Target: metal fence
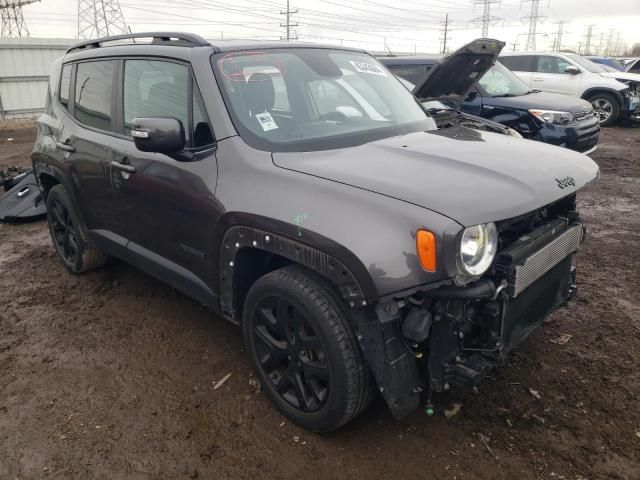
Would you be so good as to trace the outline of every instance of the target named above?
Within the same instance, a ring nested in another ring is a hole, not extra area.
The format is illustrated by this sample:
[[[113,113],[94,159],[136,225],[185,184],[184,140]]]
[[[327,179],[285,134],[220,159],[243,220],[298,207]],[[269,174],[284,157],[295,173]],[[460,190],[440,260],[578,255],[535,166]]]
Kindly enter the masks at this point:
[[[34,117],[44,110],[50,66],[54,60],[62,56],[69,45],[78,41],[73,39],[4,38],[3,38],[0,41],[0,120],[29,117]]]

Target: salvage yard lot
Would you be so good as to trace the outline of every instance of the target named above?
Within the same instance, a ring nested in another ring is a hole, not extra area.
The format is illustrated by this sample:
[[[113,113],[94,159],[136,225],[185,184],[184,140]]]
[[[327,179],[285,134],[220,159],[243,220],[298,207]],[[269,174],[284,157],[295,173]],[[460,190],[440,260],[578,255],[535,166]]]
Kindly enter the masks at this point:
[[[436,417],[417,412],[401,422],[393,420],[380,398],[358,419],[337,432],[321,436],[297,428],[283,418],[259,392],[243,349],[241,332],[194,301],[122,262],[114,261],[101,270],[80,276],[70,275],[55,256],[44,221],[26,225],[0,225],[0,478],[87,478],[344,479],[350,478],[467,479],[640,479],[640,127],[603,129],[599,151],[593,156],[602,169],[602,178],[579,195],[579,205],[590,232],[577,258],[579,292],[569,309],[559,310],[514,353],[508,363],[485,381],[477,392],[457,390],[435,398]],[[34,135],[33,122],[0,124],[0,169],[12,164],[27,166]],[[228,374],[233,374],[219,389],[213,386]]]

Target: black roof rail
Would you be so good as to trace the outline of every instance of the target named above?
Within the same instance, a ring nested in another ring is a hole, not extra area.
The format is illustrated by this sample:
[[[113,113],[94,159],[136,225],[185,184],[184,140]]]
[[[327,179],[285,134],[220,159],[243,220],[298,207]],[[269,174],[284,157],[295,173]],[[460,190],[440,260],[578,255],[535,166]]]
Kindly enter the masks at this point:
[[[159,45],[163,44],[175,46],[195,47],[202,46],[210,46],[210,43],[203,38],[194,34],[175,32],[145,32],[143,33],[135,33],[118,35],[89,40],[72,45],[65,53],[69,53],[82,50],[98,48],[102,47],[104,42],[105,43],[131,39],[135,44],[135,39],[144,38],[152,38],[151,44]]]

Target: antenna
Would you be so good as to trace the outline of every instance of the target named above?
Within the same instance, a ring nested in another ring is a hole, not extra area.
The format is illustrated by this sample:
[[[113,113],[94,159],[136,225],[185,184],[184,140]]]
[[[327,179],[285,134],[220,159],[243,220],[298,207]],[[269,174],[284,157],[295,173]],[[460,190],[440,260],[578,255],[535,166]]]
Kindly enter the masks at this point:
[[[41,1],[39,0],[0,0],[0,12],[1,24],[0,37],[29,37],[29,32],[23,17],[22,6]]]
[[[78,0],[78,38],[85,39],[100,38],[115,35],[120,35],[130,33],[126,25],[119,2],[119,0]]]

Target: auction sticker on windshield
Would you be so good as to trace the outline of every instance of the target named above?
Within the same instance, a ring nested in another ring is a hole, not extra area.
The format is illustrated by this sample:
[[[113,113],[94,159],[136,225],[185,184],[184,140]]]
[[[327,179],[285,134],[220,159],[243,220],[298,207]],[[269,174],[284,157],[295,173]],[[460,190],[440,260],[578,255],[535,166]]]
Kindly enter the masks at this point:
[[[365,73],[377,75],[386,77],[387,73],[379,66],[375,64],[364,62],[350,61],[350,62],[358,73]]]
[[[265,113],[256,114],[255,116],[262,128],[265,132],[279,128],[269,112],[263,112]]]

